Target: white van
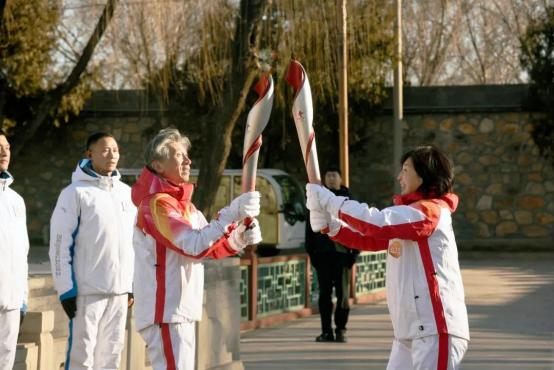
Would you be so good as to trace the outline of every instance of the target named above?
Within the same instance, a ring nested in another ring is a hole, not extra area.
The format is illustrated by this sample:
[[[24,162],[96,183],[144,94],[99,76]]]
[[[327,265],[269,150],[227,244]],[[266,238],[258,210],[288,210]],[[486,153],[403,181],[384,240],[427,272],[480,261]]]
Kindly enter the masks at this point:
[[[275,248],[282,249],[303,248],[305,239],[305,224],[306,220],[305,197],[303,189],[294,178],[282,170],[274,169],[257,169],[256,189],[261,193],[261,212],[258,218],[262,232],[263,242],[258,248],[262,254],[276,254]],[[232,199],[240,194],[242,170],[238,169],[225,169],[216,196],[214,209],[220,209],[229,204]],[[142,169],[130,168],[119,169],[123,181],[130,185],[134,183]],[[195,169],[191,170],[191,182],[196,182],[200,170]]]

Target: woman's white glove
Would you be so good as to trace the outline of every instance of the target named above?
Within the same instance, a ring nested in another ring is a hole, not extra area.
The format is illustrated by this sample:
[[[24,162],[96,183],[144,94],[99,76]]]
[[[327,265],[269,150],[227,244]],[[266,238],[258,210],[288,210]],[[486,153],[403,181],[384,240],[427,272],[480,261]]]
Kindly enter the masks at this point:
[[[341,221],[336,218],[331,216],[328,212],[319,210],[310,211],[310,223],[311,227],[314,232],[320,232],[328,235],[332,237],[336,235],[340,229],[342,225]]]
[[[311,211],[317,210],[326,211],[333,217],[337,217],[342,204],[349,198],[341,196],[337,196],[329,190],[323,186],[309,183],[306,186],[307,203],[306,204],[307,208]]]
[[[328,213],[324,211],[320,210],[312,210],[309,215],[310,217],[310,225],[313,231],[315,232],[319,232],[324,228],[328,226]]]
[[[253,245],[258,244],[262,241],[261,231],[257,219],[253,219],[249,226],[241,224],[235,229],[231,233],[228,239],[230,245],[234,250],[238,251],[242,250],[249,245]]]
[[[252,218],[258,216],[260,212],[260,200],[261,196],[259,192],[254,191],[252,192],[247,192],[240,195],[233,200],[228,207],[223,208],[219,213],[218,218],[225,226],[248,217]]]

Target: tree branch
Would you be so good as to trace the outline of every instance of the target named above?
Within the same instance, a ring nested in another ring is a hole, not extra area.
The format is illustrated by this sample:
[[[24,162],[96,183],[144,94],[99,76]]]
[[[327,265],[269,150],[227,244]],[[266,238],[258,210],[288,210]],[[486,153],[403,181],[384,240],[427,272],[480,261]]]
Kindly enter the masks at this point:
[[[37,131],[49,118],[51,113],[55,111],[61,102],[64,96],[79,84],[80,80],[88,65],[96,47],[100,41],[113,16],[115,8],[119,0],[108,0],[96,26],[84,49],[78,61],[65,81],[52,90],[45,92],[34,109],[31,109],[34,114],[30,122],[26,122],[15,127],[16,136],[14,134],[13,151],[14,155],[18,155],[30,139],[34,136]]]
[[[4,12],[6,4],[6,0],[0,0],[0,26],[2,25],[3,21]]]
[[[271,0],[241,0],[240,7],[240,13],[237,18],[235,35],[236,46],[233,52],[233,64],[230,71],[231,75],[230,82],[224,97],[223,108],[214,116],[213,125],[207,125],[204,135],[213,139],[204,149],[198,181],[199,185],[195,197],[195,204],[209,218],[212,213],[212,209],[217,191],[231,148],[231,135],[246,106],[246,99],[251,88],[252,84],[259,72],[259,67],[257,63],[257,54],[259,46],[260,30],[260,24],[262,17],[266,12]]]

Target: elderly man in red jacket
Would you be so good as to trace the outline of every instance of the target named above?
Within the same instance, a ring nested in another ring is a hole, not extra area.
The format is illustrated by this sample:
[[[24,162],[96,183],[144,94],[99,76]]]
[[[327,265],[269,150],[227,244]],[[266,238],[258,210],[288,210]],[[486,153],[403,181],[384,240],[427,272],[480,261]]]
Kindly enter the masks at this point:
[[[256,217],[260,210],[260,194],[256,192],[243,193],[219,212],[217,219],[208,223],[202,213],[196,209],[191,201],[193,186],[189,181],[191,160],[188,155],[190,143],[187,137],[181,135],[177,129],[162,129],[148,144],[145,153],[146,165],[132,191],[133,201],[138,208],[138,217],[134,235],[135,265],[134,283],[136,327],[148,345],[149,357],[154,370],[170,369],[193,370],[195,355],[195,322],[200,320],[202,312],[204,272],[202,258],[222,258],[236,254],[248,245],[260,243],[261,233],[256,219],[247,229],[240,221],[247,217]]]

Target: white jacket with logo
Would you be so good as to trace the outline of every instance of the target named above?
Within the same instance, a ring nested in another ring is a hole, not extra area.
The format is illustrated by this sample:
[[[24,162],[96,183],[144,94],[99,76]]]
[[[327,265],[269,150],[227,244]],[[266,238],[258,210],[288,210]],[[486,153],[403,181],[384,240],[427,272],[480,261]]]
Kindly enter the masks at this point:
[[[132,285],[134,256],[132,244],[133,229],[136,216],[136,209],[131,201],[130,187],[120,181],[120,174],[116,171],[110,176],[100,176],[93,171],[90,160],[85,159],[80,161],[72,176],[72,183],[62,191],[51,218],[50,233],[50,258],[55,287],[61,300],[79,295],[91,295],[95,294],[114,295],[132,292]]]
[[[10,310],[19,309],[26,310],[28,287],[27,281],[28,275],[28,266],[27,257],[29,249],[29,244],[26,223],[26,210],[23,198],[10,188],[13,178],[8,172],[0,172],[0,310]]]
[[[387,300],[396,339],[411,339],[440,334],[450,334],[469,340],[469,330],[467,313],[464,297],[464,289],[458,259],[458,252],[452,225],[451,215],[457,207],[458,197],[451,192],[438,199],[423,199],[418,193],[395,198],[395,205],[381,210],[353,201],[347,201],[340,207],[339,218],[344,224],[332,238],[340,243],[356,249],[376,251],[388,249],[386,272],[386,282]]]
[[[140,330],[154,324],[199,321],[202,315],[204,276],[203,258],[218,259],[237,254],[237,250],[233,249],[228,242],[228,236],[235,224],[223,225],[217,220],[208,223],[202,213],[195,208],[191,201],[193,184],[174,186],[145,168],[132,189],[133,202],[137,205],[138,214],[134,237],[135,259],[135,288],[134,295],[136,328]]]

